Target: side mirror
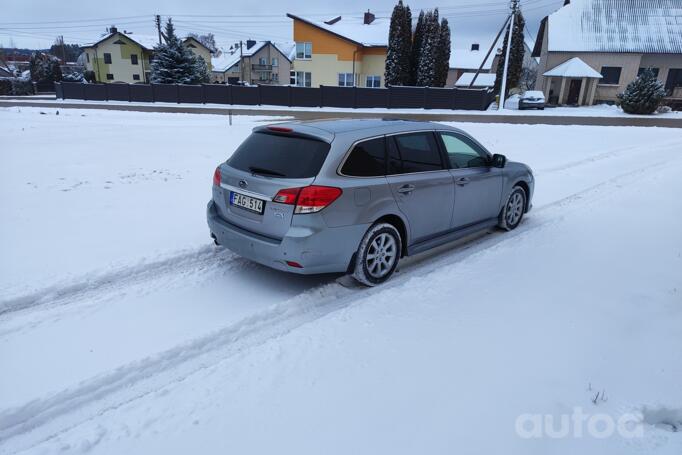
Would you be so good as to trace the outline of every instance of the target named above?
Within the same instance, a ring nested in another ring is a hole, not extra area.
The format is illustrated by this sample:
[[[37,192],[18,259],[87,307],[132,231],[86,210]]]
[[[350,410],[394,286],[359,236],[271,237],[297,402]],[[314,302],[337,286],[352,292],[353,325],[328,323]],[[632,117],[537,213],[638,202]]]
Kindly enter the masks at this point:
[[[507,159],[504,155],[498,154],[494,154],[491,161],[491,166],[493,167],[500,168],[504,168],[506,165]]]

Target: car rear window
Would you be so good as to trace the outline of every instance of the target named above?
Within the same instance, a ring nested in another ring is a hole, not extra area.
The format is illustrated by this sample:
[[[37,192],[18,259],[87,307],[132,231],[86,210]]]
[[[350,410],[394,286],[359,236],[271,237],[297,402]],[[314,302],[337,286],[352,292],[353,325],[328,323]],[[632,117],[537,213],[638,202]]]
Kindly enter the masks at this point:
[[[384,137],[373,139],[361,142],[354,147],[343,166],[341,171],[343,175],[361,177],[382,176],[386,174],[386,161],[384,139]]]
[[[232,167],[243,171],[283,178],[308,178],[316,176],[325,160],[330,149],[330,144],[317,140],[298,136],[284,135],[257,132],[251,134],[237,149],[227,163]]]

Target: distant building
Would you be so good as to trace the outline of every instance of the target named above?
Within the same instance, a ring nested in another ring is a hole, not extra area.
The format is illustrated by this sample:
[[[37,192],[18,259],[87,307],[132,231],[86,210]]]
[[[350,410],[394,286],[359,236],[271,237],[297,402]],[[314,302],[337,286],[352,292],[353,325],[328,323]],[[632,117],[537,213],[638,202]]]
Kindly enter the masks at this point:
[[[466,48],[452,48],[449,64],[450,66],[446,87],[456,86],[461,87],[460,78],[463,82],[462,76],[468,73],[476,73],[479,69],[492,44],[492,40],[484,43],[480,42],[473,42]],[[499,63],[503,60],[502,50],[503,38],[501,37],[496,44],[495,48],[488,57],[480,72],[484,74],[490,73],[495,74]],[[523,67],[535,70],[538,65],[538,59],[532,57],[532,49],[533,45],[531,40],[527,39],[524,42],[525,51],[524,56]],[[477,84],[482,82],[480,76],[476,80]],[[489,82],[491,77],[487,77],[484,81]],[[488,86],[494,86],[494,81]]]
[[[459,81],[463,74],[468,73],[476,73],[483,62],[483,60],[490,47],[491,43],[474,42],[465,48],[453,47],[450,56],[448,77],[446,83],[446,87],[453,87],[457,81]],[[482,73],[490,73],[493,66],[493,62],[497,49],[488,57],[481,70]]]
[[[293,59],[295,54],[295,43],[274,43],[270,41],[261,41],[247,40],[241,47],[237,45],[228,51],[224,51],[218,56],[212,58],[212,82],[234,84],[241,81],[251,84],[272,85],[285,85],[289,84],[290,73]]]
[[[293,31],[296,48],[295,61],[290,80],[291,85],[314,87],[322,85],[335,86],[381,87],[385,85],[384,76],[388,40],[389,18],[376,19],[374,15],[368,11],[361,17],[337,17],[327,21],[317,21],[290,14],[286,15],[293,20]]]
[[[86,70],[94,71],[96,80],[102,82],[148,83],[150,79],[151,67],[151,59],[154,51],[154,47],[159,45],[159,36],[149,36],[119,32],[116,27],[111,27],[109,34],[96,42],[82,47],[85,54],[85,66]],[[183,44],[193,52],[205,60],[210,72],[211,68],[211,51],[197,40],[191,37],[183,39]]]
[[[664,83],[670,99],[682,100],[682,9],[679,2],[666,0],[574,0],[542,20],[532,56],[540,58],[536,88],[543,91],[547,100],[554,104],[590,105],[596,102],[615,102],[618,94],[646,68],[651,68]]]

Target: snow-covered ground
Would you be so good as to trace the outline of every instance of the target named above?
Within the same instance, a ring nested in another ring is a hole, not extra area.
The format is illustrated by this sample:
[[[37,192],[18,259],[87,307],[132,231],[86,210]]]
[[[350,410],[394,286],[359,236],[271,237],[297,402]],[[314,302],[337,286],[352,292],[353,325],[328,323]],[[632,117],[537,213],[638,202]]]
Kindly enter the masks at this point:
[[[231,127],[224,116],[59,109],[0,108],[0,200],[3,214],[0,243],[0,453],[329,453],[508,453],[679,454],[682,450],[682,216],[682,138],[675,129],[491,124],[459,124],[495,152],[529,164],[536,171],[535,207],[518,231],[489,233],[406,261],[388,285],[373,289],[351,287],[339,276],[300,277],[269,270],[211,246],[204,215],[213,170],[257,124],[283,118],[235,117]],[[627,418],[631,425],[609,433],[609,424]]]
[[[236,105],[214,104],[173,103],[155,102],[89,101],[69,99],[65,100],[57,99],[55,100],[40,100],[40,102],[70,105],[86,104],[101,105],[140,106],[181,107],[207,109],[213,108],[243,110],[282,111],[283,115],[287,112],[324,112],[377,114],[378,115],[405,114],[420,115],[418,114],[441,115],[457,114],[464,115],[560,116],[565,117],[615,117],[638,118],[661,118],[674,119],[682,121],[682,112],[678,111],[648,115],[634,115],[624,113],[620,107],[604,104],[589,106],[572,107],[568,106],[556,107],[549,107],[544,110],[524,110],[520,111],[516,108],[498,110],[494,104],[487,111],[442,109],[374,108],[339,108],[329,107],[319,108],[264,105]],[[37,100],[26,97],[25,102],[34,102]],[[13,99],[12,103],[19,103],[23,100]]]

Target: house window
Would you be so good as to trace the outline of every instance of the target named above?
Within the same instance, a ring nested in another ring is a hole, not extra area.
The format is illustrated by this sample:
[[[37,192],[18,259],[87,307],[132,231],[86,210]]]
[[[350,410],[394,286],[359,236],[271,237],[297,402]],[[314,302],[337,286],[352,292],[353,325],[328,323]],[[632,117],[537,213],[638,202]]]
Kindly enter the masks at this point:
[[[293,85],[303,87],[311,87],[311,72],[290,71],[290,85]]]
[[[131,57],[131,64],[134,65],[138,65],[138,58],[137,54],[131,54],[130,59]]]
[[[366,77],[366,87],[374,88],[378,88],[381,87],[381,76],[375,75],[371,75]]]
[[[112,62],[111,54],[109,53],[104,53],[104,63],[107,64],[111,64]]]
[[[296,42],[296,59],[312,59],[312,42]]]
[[[672,68],[668,70],[668,75],[665,87],[668,92],[672,92],[675,88],[682,87],[682,68]]]
[[[139,81],[140,79],[140,75],[138,74],[133,74],[133,80]]]
[[[338,85],[341,86],[350,87],[354,85],[353,80],[353,73],[339,73],[338,76]]]
[[[259,64],[262,65],[266,65],[267,63],[267,59],[264,57],[260,57],[259,60]]]
[[[603,78],[599,84],[610,85],[617,85],[619,84],[622,68],[620,67],[611,67],[605,66],[601,68],[601,73]]]
[[[640,67],[638,71],[638,76],[641,76],[643,72],[647,69],[651,70],[656,78],[658,78],[659,72],[659,68],[651,67]]]
[[[279,73],[275,72],[273,73],[272,74],[272,81],[274,81],[278,82],[279,80]]]
[[[107,73],[106,75],[106,79],[108,80],[112,80],[114,79],[114,75],[110,73]]]
[[[271,64],[273,67],[277,67],[278,65],[278,59],[277,57],[273,57],[271,60]]]
[[[87,63],[90,63],[90,58],[89,53],[86,53],[86,59]]]

